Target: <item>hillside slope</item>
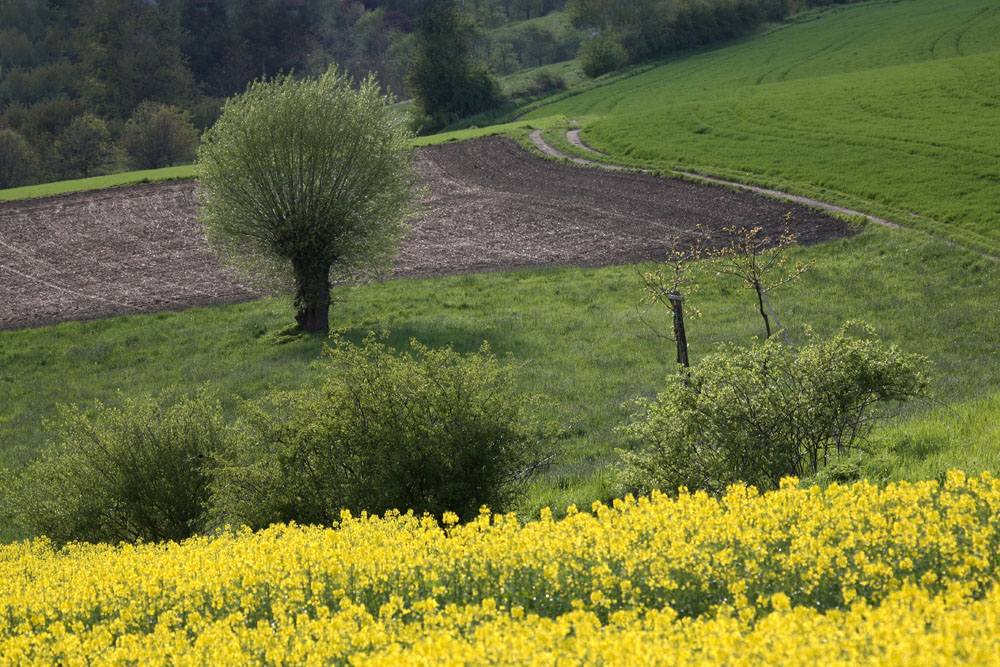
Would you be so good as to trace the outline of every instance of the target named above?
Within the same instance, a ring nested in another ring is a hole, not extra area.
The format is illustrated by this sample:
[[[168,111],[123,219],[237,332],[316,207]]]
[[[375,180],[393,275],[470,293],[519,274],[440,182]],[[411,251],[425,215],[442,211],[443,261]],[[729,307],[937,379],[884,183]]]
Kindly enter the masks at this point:
[[[910,0],[847,6],[808,14],[758,37],[725,48],[668,62],[646,73],[538,108],[528,119],[563,114],[583,121],[585,140],[624,163],[678,167],[789,190],[876,213],[994,253],[1000,246],[1000,131],[1000,6],[988,0]]]

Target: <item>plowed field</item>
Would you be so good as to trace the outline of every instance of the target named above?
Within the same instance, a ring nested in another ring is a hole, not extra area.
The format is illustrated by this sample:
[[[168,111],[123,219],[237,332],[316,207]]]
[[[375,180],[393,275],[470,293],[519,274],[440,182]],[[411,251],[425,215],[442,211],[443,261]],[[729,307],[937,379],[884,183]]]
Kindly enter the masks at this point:
[[[503,137],[423,148],[416,159],[427,191],[424,216],[413,223],[413,232],[400,251],[393,275],[414,277],[544,266],[601,266],[660,258],[676,238],[687,243],[703,235],[711,242],[725,225],[762,226],[772,237],[789,228],[803,244],[811,244],[852,233],[847,224],[810,208],[729,189],[634,173],[613,172],[555,162],[538,157]],[[171,182],[0,203],[0,329],[24,328],[62,321],[181,308],[250,299],[258,295],[250,286],[239,281],[209,253],[197,219],[196,185],[192,182]]]

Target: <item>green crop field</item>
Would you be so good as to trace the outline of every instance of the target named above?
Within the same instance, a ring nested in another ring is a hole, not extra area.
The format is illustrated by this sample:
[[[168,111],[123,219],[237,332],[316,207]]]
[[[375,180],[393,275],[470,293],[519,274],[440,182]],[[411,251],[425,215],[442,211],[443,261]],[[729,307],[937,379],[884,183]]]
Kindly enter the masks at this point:
[[[622,162],[662,168],[680,168],[775,187],[875,213],[997,255],[1000,242],[1000,6],[989,0],[909,0],[852,5],[816,12],[729,47],[671,61],[645,73],[534,109],[526,118],[540,118],[559,113],[583,122],[585,140]]]

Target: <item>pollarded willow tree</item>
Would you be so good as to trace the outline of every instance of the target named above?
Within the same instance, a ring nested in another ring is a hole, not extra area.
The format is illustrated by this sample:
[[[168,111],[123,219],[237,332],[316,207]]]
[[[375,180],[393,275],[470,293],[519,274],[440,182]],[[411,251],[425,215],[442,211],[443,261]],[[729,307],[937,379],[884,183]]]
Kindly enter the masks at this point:
[[[297,80],[288,75],[251,83],[245,92],[228,100],[216,124],[204,134],[198,154],[198,177],[200,182],[201,218],[211,248],[250,278],[276,279],[281,285],[293,281],[297,324],[305,331],[327,331],[331,285],[387,269],[407,229],[405,220],[414,212],[416,174],[410,142],[412,135],[402,115],[392,108],[393,98],[381,94],[372,76],[355,88],[352,81],[332,68],[320,77]]]

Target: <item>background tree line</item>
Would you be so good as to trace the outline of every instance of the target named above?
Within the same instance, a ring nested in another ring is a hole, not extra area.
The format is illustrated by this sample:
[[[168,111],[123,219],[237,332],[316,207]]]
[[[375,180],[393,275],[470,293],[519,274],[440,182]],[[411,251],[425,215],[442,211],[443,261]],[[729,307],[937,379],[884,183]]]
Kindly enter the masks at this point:
[[[192,157],[191,129],[199,133],[214,122],[223,99],[244,89],[254,78],[270,78],[283,71],[306,75],[324,72],[332,62],[359,81],[374,71],[381,86],[399,96],[407,96],[406,72],[414,49],[414,32],[422,0],[401,0],[363,3],[357,0],[309,0],[302,8],[277,0],[0,0],[0,166],[0,187],[104,173],[125,166],[159,166]],[[142,120],[151,120],[150,108],[160,109],[155,132],[164,133],[166,117],[177,122],[182,151],[148,161],[151,140],[138,155],[135,151],[135,131]],[[132,141],[123,141],[126,128],[132,131]]]
[[[0,188],[104,173],[124,168],[152,168],[192,159],[196,135],[214,123],[223,99],[243,90],[250,81],[294,70],[296,76],[317,75],[334,63],[358,82],[373,72],[379,85],[401,99],[414,98],[414,123],[426,133],[498,104],[501,91],[492,77],[579,57],[583,71],[592,77],[638,61],[739,36],[770,20],[777,20],[808,7],[849,0],[314,0],[301,6],[277,0],[0,0]],[[557,77],[541,78],[528,94],[563,85]],[[565,7],[567,22],[541,19]]]

